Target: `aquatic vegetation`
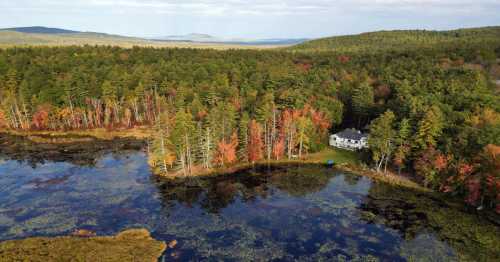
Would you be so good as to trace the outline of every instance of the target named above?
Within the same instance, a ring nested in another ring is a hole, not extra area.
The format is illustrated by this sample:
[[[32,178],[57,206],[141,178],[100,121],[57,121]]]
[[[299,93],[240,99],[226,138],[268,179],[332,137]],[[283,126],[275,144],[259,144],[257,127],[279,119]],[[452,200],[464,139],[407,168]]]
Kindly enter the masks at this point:
[[[464,211],[461,202],[456,199],[444,198],[440,195],[415,191],[376,182],[371,188],[365,202],[360,207],[363,219],[375,223],[383,224],[399,231],[408,240],[416,239],[423,230],[430,230],[456,250],[459,259],[468,261],[500,259],[500,218],[493,214],[491,220],[486,216]]]
[[[0,242],[0,261],[31,261],[35,262],[56,261],[93,261],[98,258],[101,261],[156,261],[158,257],[162,254],[167,247],[165,243],[152,238],[147,230],[141,229],[133,229],[124,231],[113,237],[57,237],[53,238],[39,237]]]
[[[43,214],[21,222],[16,222],[8,231],[8,235],[21,235],[26,232],[30,232],[34,231],[39,232],[44,235],[52,235],[56,234],[60,232],[67,232],[76,227],[77,221],[77,217],[70,217],[59,215],[61,213],[53,212],[48,212]]]
[[[115,152],[122,152],[126,150],[131,150],[135,151],[140,150],[144,147],[145,143],[143,140],[139,140],[132,138],[119,138],[112,140],[98,139],[89,135],[79,135],[77,134],[53,136],[49,134],[42,134],[35,136],[28,136],[5,133],[0,132],[0,158],[14,160],[25,161],[34,167],[39,164],[47,162],[66,162],[84,166],[91,166],[95,164],[97,160],[107,154]]]
[[[0,240],[18,239],[27,237],[68,235],[83,230],[101,235],[112,235],[128,228],[148,228],[154,238],[173,245],[163,253],[164,259],[262,261],[266,260],[335,261],[424,261],[429,258],[439,257],[444,261],[473,258],[479,251],[481,260],[492,260],[498,258],[499,224],[494,222],[498,215],[476,219],[482,214],[475,214],[463,209],[461,203],[451,198],[379,182],[370,178],[312,164],[266,165],[249,168],[234,174],[181,180],[164,179],[151,174],[145,153],[125,151],[99,156],[91,167],[62,162],[49,162],[32,167],[25,162],[7,160],[0,165]]]

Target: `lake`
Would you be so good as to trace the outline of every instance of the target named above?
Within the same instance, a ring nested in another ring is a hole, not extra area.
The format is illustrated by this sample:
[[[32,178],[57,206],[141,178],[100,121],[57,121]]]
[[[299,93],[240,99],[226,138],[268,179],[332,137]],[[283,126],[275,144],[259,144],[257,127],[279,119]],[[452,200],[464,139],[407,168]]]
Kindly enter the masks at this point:
[[[0,153],[0,240],[16,239],[37,236],[67,235],[77,229],[93,230],[99,235],[111,235],[128,228],[148,228],[154,238],[168,242],[177,240],[178,246],[168,249],[160,260],[246,261],[315,261],[319,260],[378,261],[453,261],[465,259],[495,260],[500,257],[495,242],[500,233],[497,217],[480,216],[463,208],[461,204],[429,194],[389,185],[364,177],[316,165],[291,165],[276,167],[260,166],[231,175],[172,181],[153,176],[148,167],[146,154],[140,146],[126,146],[112,151],[103,146],[102,151],[92,152],[94,159],[78,155],[78,149],[47,154],[32,151],[21,154]]]

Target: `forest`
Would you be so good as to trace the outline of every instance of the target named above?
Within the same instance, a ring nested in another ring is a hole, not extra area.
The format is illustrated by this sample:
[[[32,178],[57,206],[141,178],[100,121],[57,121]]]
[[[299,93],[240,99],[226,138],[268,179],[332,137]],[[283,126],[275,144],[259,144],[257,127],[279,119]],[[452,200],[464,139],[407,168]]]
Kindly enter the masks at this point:
[[[381,172],[388,169],[413,175],[428,188],[464,197],[467,204],[475,207],[493,209],[500,213],[500,97],[496,80],[500,78],[500,27],[443,32],[402,31],[384,32],[314,41],[293,48],[268,50],[227,50],[134,48],[128,49],[107,46],[31,47],[0,49],[0,128],[27,131],[33,130],[124,129],[147,125],[155,131],[148,148],[150,165],[159,173],[167,176],[181,174],[186,176],[204,170],[241,163],[256,163],[261,161],[300,158],[311,152],[317,152],[326,147],[330,133],[348,126],[369,131],[369,164]]]

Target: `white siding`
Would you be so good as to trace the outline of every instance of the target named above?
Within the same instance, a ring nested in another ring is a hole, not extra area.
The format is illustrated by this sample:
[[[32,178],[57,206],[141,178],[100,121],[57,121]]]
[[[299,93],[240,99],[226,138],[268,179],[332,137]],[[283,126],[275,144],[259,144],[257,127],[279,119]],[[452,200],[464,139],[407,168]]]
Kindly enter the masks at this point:
[[[353,150],[357,150],[368,147],[367,146],[367,142],[365,137],[360,140],[356,140],[346,139],[339,137],[336,135],[332,135],[330,136],[330,140],[329,142],[330,146],[346,149]]]

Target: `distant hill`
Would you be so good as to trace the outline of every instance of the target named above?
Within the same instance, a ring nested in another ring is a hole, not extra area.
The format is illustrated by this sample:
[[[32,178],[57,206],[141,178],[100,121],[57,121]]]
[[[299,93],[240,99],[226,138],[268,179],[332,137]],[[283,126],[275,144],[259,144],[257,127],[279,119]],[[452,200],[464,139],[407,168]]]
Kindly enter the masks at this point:
[[[23,33],[42,34],[70,34],[79,33],[81,32],[69,30],[56,28],[52,28],[39,26],[34,26],[32,27],[20,27],[10,28],[0,29],[0,31],[10,31]]]
[[[50,46],[71,45],[113,45],[125,47],[140,46],[167,47],[213,48],[221,49],[234,48],[264,48],[288,46],[306,41],[308,39],[232,39],[220,38],[205,34],[196,33],[185,35],[176,35],[163,37],[149,38],[150,39],[91,32],[85,32],[37,26],[31,27],[21,27],[0,29],[0,47],[50,45]]]
[[[349,52],[361,52],[394,51],[403,50],[418,47],[441,47],[449,44],[466,43],[469,45],[476,43],[483,44],[490,42],[500,42],[500,26],[495,27],[488,27],[442,31],[414,30],[406,30],[384,31],[366,33],[355,35],[340,36],[324,38],[310,41],[290,47],[288,50],[306,52],[326,51]]]
[[[153,40],[100,33],[85,32],[69,33],[57,33],[53,34],[45,33],[28,33],[6,30],[0,30],[0,48],[7,48],[17,46],[71,46],[94,45],[119,46],[119,47],[130,48],[136,46],[145,47],[168,48],[200,48],[223,49],[260,49],[277,47],[281,45],[269,44],[267,45],[253,44],[224,43],[214,42],[172,41],[157,41]]]

